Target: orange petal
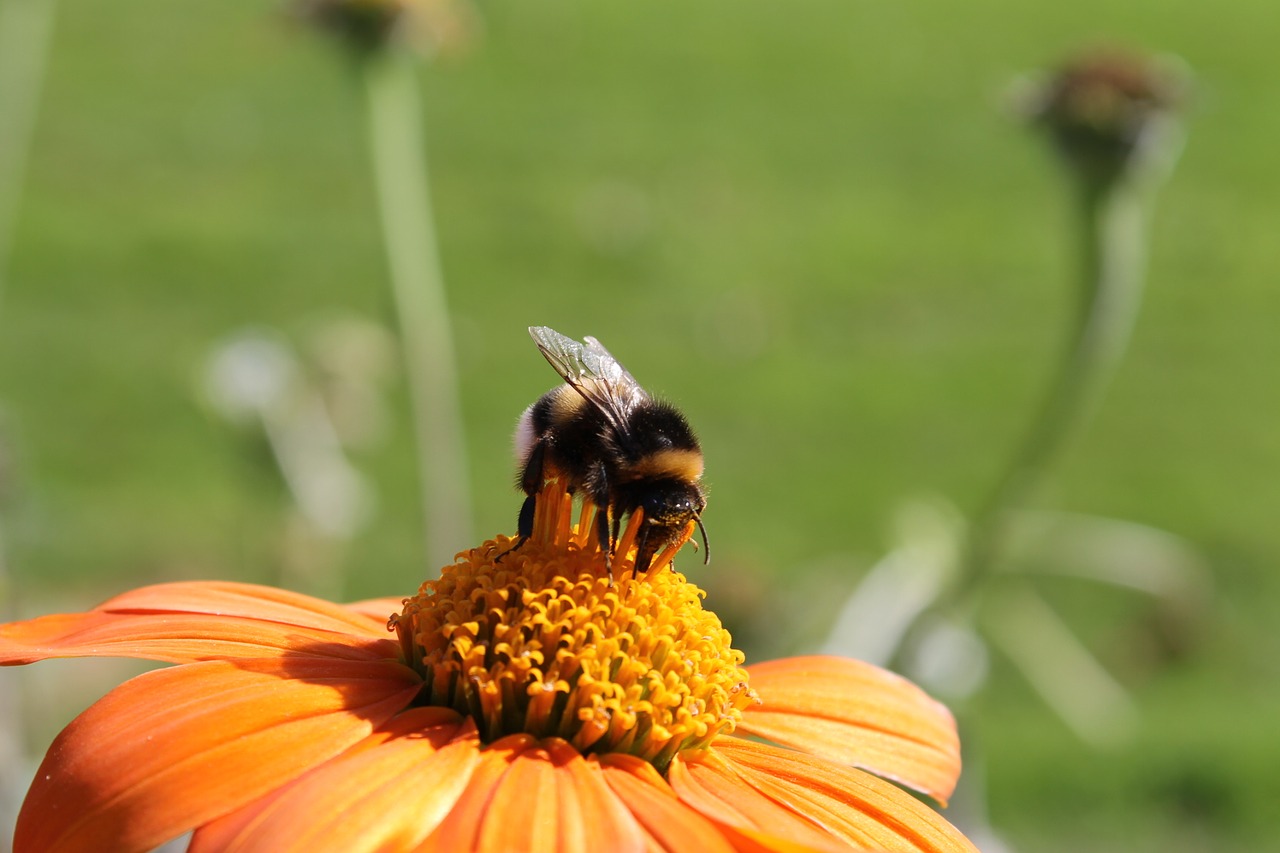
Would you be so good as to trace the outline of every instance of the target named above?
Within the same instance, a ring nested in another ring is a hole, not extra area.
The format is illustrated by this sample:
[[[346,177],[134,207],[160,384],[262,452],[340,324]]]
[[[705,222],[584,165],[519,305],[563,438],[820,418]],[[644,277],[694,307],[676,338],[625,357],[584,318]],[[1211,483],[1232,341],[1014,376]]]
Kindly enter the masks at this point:
[[[564,741],[552,740],[547,747],[550,760],[562,769],[560,786],[570,793],[579,810],[576,815],[566,809],[562,810],[561,821],[567,825],[574,820],[582,826],[581,842],[577,849],[587,853],[606,849],[623,853],[644,851],[646,844],[645,834],[626,806],[615,794],[605,781],[598,762],[585,760],[576,750]],[[563,770],[568,772],[568,778],[563,776]]]
[[[719,825],[719,829],[731,842],[736,853],[846,853],[844,846],[830,846],[822,848],[816,848],[788,840],[774,837],[764,832],[723,825]]]
[[[492,777],[479,780],[465,798],[427,849],[488,851],[494,853],[519,850],[529,853],[588,853],[605,850],[620,853],[641,853],[645,848],[645,834],[620,800],[606,784],[597,763],[586,761],[576,749],[558,738],[534,743],[518,736],[494,744],[500,752],[508,741],[515,747],[496,758]],[[483,810],[468,807],[484,800]]]
[[[458,740],[468,737],[474,726],[450,709],[435,707],[417,707],[405,710],[377,728],[373,732],[337,757],[300,776],[294,783],[284,786],[249,804],[200,827],[192,839],[188,852],[213,853],[227,849],[233,841],[250,831],[250,826],[278,800],[315,774],[323,772],[335,762],[343,761],[398,737],[414,736],[423,731],[451,724],[457,729],[461,723],[467,727],[455,735]]]
[[[630,755],[610,754],[600,758],[603,777],[613,791],[630,810],[645,832],[650,850],[665,851],[697,851],[701,853],[732,853],[736,848],[713,823],[679,800],[666,782],[648,762]]]
[[[244,584],[191,582],[149,586],[121,595],[85,613],[48,616],[0,626],[0,665],[22,664],[53,657],[94,656],[135,657],[181,663],[203,660],[269,657],[284,653],[362,660],[397,657],[398,645],[382,625],[380,629],[364,616],[325,601],[272,588]]]
[[[179,612],[206,613],[279,622],[286,624],[312,627],[339,632],[369,633],[368,619],[358,613],[352,613],[348,607],[298,593],[267,586],[229,582],[182,582],[155,585],[134,590],[113,598],[95,609],[113,612]],[[384,629],[372,633],[380,636],[386,633]]]
[[[344,605],[345,608],[371,620],[377,625],[385,627],[391,615],[401,613],[405,603],[405,597],[382,597],[384,598],[369,599],[351,603]]]
[[[368,736],[375,727],[406,706],[421,686],[414,671],[391,662],[347,661],[308,657],[202,662],[147,673],[121,685],[74,720],[54,742],[40,768],[19,816],[14,846],[17,851],[97,851],[110,838],[112,851],[144,851],[266,794]]]
[[[317,768],[275,794],[196,831],[187,853],[364,853],[412,850],[443,820],[465,788],[481,752],[474,726],[447,708],[416,708],[405,712],[351,750]]]
[[[687,764],[690,777],[715,777],[725,774],[727,764],[741,780],[778,805],[819,825],[846,845],[859,849],[921,853],[978,853],[970,842],[934,810],[896,786],[867,773],[806,754],[735,738],[722,738],[709,751],[723,760],[724,764],[712,761]]]
[[[847,844],[830,833],[808,816],[773,800],[742,778],[713,745],[711,750],[678,757],[669,765],[668,776],[671,786],[681,801],[715,823],[741,830],[754,835],[766,835],[790,845],[819,850],[833,850],[847,848]]]
[[[475,767],[465,790],[446,819],[417,850],[424,851],[437,851],[441,853],[478,850],[480,832],[494,792],[516,757],[534,745],[536,741],[531,735],[512,735],[496,741],[481,753],[479,764]],[[513,820],[512,816],[495,814],[495,820]]]
[[[43,659],[88,656],[130,657],[177,663],[216,660],[304,655],[355,660],[394,659],[400,651],[394,639],[376,639],[366,636],[334,633],[311,628],[210,615],[123,615],[92,612],[84,614],[50,616],[0,626],[0,665],[26,664]]]
[[[331,761],[320,765],[302,776],[293,784],[281,787],[252,803],[204,825],[197,830],[189,846],[188,853],[215,853],[223,851],[244,834],[274,802],[317,773],[325,772],[334,762],[343,761],[395,738],[413,736],[423,731],[452,723],[456,729],[461,723],[467,722],[467,728],[456,735],[459,740],[469,736],[474,724],[462,720],[457,713],[449,709],[434,707],[418,707],[406,710],[380,726],[371,734]]]
[[[947,709],[909,681],[871,664],[837,657],[813,656],[772,661],[748,667],[751,687],[761,696],[762,704],[747,709],[737,731],[818,755],[839,763],[857,766],[934,797],[943,804],[954,790],[960,771],[960,746],[953,717]]]

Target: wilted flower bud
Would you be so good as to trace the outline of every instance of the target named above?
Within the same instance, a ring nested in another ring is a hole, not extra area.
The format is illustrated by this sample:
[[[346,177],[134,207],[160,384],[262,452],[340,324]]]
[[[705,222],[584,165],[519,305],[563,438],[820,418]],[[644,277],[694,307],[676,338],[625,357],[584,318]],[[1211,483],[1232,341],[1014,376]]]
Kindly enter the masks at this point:
[[[1186,79],[1172,63],[1114,50],[1091,52],[1064,65],[1054,76],[1040,86],[1028,106],[1030,115],[1050,131],[1069,165],[1094,189],[1104,189],[1112,185],[1148,155],[1175,122],[1175,112],[1184,99]]]
[[[424,53],[432,55],[446,55],[460,53],[470,44],[476,31],[478,21],[475,11],[467,0],[298,0],[296,6],[304,17],[337,34],[360,54],[376,53],[394,42],[402,41]]]

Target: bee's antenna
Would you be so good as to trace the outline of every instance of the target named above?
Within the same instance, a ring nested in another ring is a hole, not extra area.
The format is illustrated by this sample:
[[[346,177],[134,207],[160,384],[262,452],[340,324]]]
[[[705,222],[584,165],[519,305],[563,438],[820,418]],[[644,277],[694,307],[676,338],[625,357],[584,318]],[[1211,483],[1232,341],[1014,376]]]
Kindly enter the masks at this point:
[[[704,549],[704,565],[709,564],[710,553],[709,542],[700,514],[694,513],[694,518],[702,537]]]

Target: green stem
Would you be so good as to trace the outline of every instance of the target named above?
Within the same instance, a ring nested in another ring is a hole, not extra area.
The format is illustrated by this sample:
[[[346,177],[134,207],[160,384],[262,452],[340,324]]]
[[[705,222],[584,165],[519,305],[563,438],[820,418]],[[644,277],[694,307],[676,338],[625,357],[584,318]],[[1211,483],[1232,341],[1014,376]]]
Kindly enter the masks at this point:
[[[470,503],[464,431],[458,394],[453,342],[429,196],[422,111],[414,64],[406,53],[391,48],[363,60],[372,159],[390,272],[401,333],[416,436],[428,559],[433,566],[447,565],[456,551],[470,542]]]
[[[57,0],[11,0],[0,5],[0,308],[3,300],[26,166],[53,29]],[[25,729],[19,702],[21,687],[16,672],[6,673],[4,683],[0,684],[0,804],[16,803],[26,782],[20,768],[25,764]],[[4,528],[0,524],[0,623],[14,617],[13,592],[5,556]],[[1,807],[0,816],[8,816]]]
[[[0,5],[0,309],[2,307],[26,166],[53,29],[57,0],[13,0]],[[4,557],[3,529],[0,529],[0,621],[5,621],[12,598],[9,575]]]
[[[1108,383],[1123,357],[1140,307],[1145,261],[1145,214],[1142,194],[1134,183],[1121,182],[1108,189],[1093,187],[1082,192],[1079,213],[1081,232],[1082,284],[1074,331],[1047,397],[1019,449],[974,519],[956,583],[962,590],[974,586],[1000,556],[1009,511],[1026,504],[1068,440],[1092,419]]]
[[[10,0],[0,5],[0,302],[3,295],[26,164],[53,30],[56,0]]]

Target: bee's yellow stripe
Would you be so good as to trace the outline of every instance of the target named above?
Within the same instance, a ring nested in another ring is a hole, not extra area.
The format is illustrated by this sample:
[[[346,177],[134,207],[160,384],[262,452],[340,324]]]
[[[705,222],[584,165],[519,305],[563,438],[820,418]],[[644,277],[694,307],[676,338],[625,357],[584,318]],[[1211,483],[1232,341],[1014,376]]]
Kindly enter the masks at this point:
[[[672,478],[690,482],[697,481],[702,475],[704,468],[703,456],[699,451],[690,449],[667,449],[651,454],[627,469],[627,479]]]

